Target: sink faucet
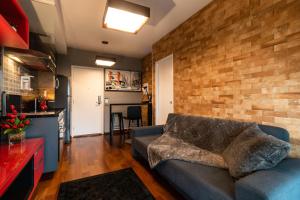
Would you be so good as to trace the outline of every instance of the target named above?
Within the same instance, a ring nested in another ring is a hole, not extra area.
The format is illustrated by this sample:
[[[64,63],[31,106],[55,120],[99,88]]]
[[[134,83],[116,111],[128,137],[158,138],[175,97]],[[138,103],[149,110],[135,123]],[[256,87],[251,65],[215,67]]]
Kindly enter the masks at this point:
[[[35,96],[34,103],[34,111],[36,114],[37,110],[37,101],[38,101],[36,97]]]

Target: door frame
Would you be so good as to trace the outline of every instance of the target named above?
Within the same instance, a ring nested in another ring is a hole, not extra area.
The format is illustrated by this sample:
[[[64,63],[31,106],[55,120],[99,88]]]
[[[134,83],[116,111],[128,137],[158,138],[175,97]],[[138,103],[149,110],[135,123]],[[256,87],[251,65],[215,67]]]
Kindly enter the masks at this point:
[[[99,80],[102,81],[104,83],[105,74],[104,73],[104,68],[99,67],[99,68],[92,67],[88,66],[85,66],[71,65],[71,98],[70,113],[71,113],[70,120],[70,127],[71,135],[73,135],[75,134],[72,134],[73,130],[73,124],[72,126],[73,118],[73,88],[73,80],[74,82],[73,75],[74,71],[73,73],[74,68],[84,69],[101,70],[103,71],[103,80]],[[100,87],[100,92],[104,93],[103,94],[101,98],[101,102],[102,102],[100,106],[102,111],[102,113],[100,113],[100,117],[102,118],[102,130],[98,130],[100,131],[100,134],[104,135],[105,133],[105,123],[104,119],[105,115],[104,95],[105,95],[104,87],[102,87],[101,89]],[[79,134],[77,137],[80,136]],[[86,135],[87,137],[88,135],[88,134]],[[84,136],[86,136],[85,135],[81,135]],[[73,137],[75,136],[71,136]]]
[[[171,70],[172,76],[172,92],[173,96],[172,98],[173,112],[174,110],[174,63],[173,54],[171,54],[155,62],[155,103],[155,124],[157,125],[159,124],[158,120],[159,112],[159,72],[158,67],[159,69],[159,63],[168,59],[171,59],[172,61],[172,66]]]

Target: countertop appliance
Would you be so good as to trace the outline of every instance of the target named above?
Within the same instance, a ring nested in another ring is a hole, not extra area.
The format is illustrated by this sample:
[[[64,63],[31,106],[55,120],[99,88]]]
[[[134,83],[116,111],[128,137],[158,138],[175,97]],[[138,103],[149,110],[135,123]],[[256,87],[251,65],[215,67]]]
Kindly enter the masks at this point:
[[[65,143],[69,143],[71,142],[70,125],[70,106],[71,100],[70,83],[69,78],[65,76],[61,75],[57,75],[56,78],[55,97],[55,107],[58,108],[64,108],[66,112],[65,116],[65,120],[64,124],[65,128],[64,137],[64,141]],[[63,131],[63,127],[61,130]]]

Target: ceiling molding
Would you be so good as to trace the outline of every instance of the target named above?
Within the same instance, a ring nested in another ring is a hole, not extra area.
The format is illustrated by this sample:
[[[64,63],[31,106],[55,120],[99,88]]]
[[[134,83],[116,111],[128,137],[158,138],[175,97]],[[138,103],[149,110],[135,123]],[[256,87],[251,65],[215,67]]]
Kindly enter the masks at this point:
[[[31,0],[34,2],[41,3],[52,6],[55,6],[55,0]]]

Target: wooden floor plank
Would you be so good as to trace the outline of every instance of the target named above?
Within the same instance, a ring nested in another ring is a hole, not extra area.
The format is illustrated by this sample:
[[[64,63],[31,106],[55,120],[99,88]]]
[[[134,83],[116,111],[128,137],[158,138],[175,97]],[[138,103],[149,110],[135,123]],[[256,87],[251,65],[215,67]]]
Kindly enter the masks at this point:
[[[157,175],[151,171],[148,167],[140,162],[135,160],[131,155],[130,145],[126,144],[120,147],[119,137],[115,137],[116,144],[112,146],[106,140],[105,136],[95,136],[91,137],[73,138],[71,145],[64,145],[61,150],[61,159],[58,170],[53,175],[51,178],[41,180],[37,188],[33,199],[38,200],[56,200],[60,183],[86,177],[100,174],[125,168],[132,167],[136,173],[144,183],[149,190],[157,200],[171,200],[182,199],[177,192],[176,192]]]

